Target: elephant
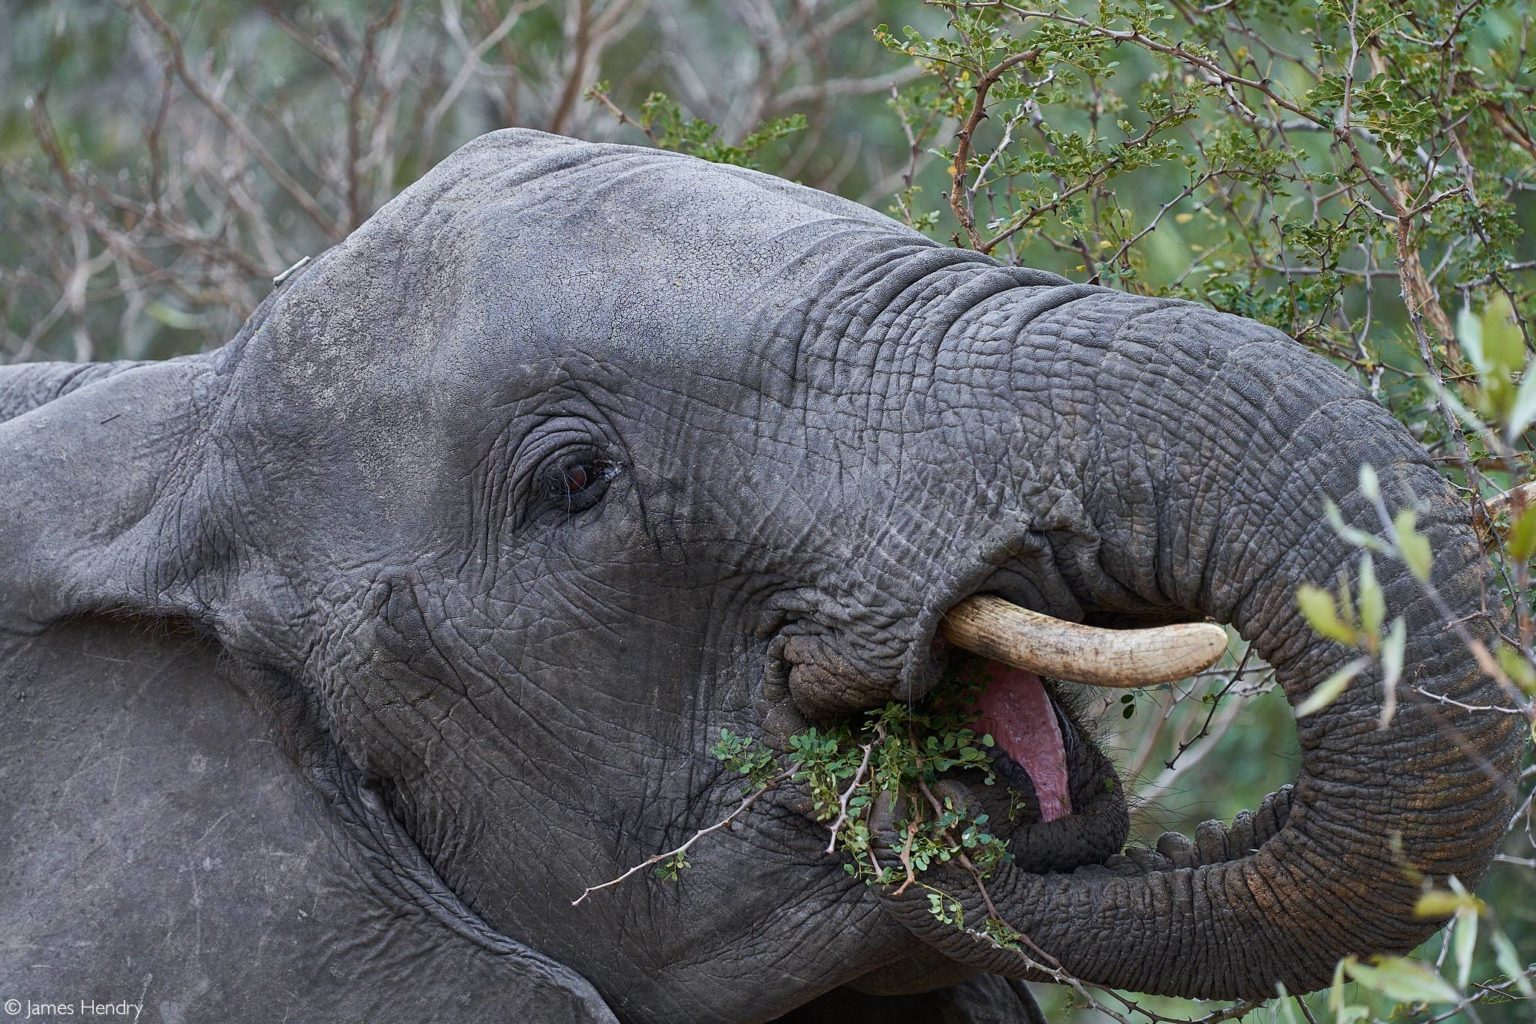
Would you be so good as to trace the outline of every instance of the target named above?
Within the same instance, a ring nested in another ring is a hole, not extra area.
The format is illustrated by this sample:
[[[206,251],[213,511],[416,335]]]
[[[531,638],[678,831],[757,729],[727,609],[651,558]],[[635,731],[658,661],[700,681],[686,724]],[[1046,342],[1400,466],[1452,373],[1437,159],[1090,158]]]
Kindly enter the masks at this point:
[[[1247,999],[1326,986],[1340,956],[1408,951],[1445,923],[1412,912],[1424,885],[1480,880],[1509,814],[1523,731],[1468,653],[1466,637],[1492,644],[1500,621],[1468,510],[1412,437],[1344,373],[1274,329],[1197,304],[1086,285],[943,245],[860,205],[758,172],[655,150],[506,129],[471,141],[279,285],[222,348],[170,360],[0,368],[4,728],[0,976],[17,999],[128,1001],[146,1021],[1022,1021],[1040,1019],[1024,983],[1057,978],[1038,957],[937,919],[920,891],[850,878],[793,781],[695,844],[675,881],[639,877],[575,898],[726,818],[742,799],[741,781],[708,753],[724,728],[781,752],[787,736],[897,700],[919,707],[961,652],[940,635],[947,611],[978,595],[1098,630],[1230,623],[1269,664],[1293,706],[1359,653],[1308,628],[1293,594],[1357,571],[1359,552],[1329,524],[1325,501],[1348,526],[1379,532],[1380,508],[1356,483],[1369,463],[1388,513],[1411,508],[1433,551],[1433,594],[1392,558],[1375,567],[1388,608],[1408,631],[1397,710],[1383,726],[1381,670],[1367,666],[1327,708],[1300,718],[1297,779],[1230,823],[1128,849],[1125,789],[1060,683],[1041,686],[996,787],[955,783],[964,801],[1024,800],[986,894],[952,864],[931,872],[968,909],[986,899],[1044,955],[1084,982],[1187,997]]]

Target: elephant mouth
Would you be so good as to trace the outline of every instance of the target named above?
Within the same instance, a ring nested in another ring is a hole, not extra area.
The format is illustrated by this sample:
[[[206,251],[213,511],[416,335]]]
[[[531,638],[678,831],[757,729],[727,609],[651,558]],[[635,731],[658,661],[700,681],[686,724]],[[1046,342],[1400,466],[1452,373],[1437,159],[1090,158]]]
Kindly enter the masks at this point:
[[[974,764],[946,769],[937,780],[964,802],[985,812],[994,834],[1005,840],[1014,859],[1029,871],[1055,871],[1102,861],[1121,850],[1128,827],[1128,815],[1116,770],[1078,722],[1072,698],[1074,685],[1121,688],[1148,686],[1182,678],[1213,663],[1226,649],[1226,632],[1208,622],[1135,629],[1107,629],[1056,619],[988,594],[975,594],[952,605],[930,625],[932,664],[947,667],[935,674],[966,680],[970,704],[962,704],[970,729],[990,746],[990,777],[983,783]],[[819,629],[780,635],[774,654],[783,687],[799,709],[817,719],[855,715],[901,695],[877,674],[859,670],[871,663]],[[921,699],[948,700],[940,687]]]
[[[972,706],[971,728],[979,735],[991,736],[990,761],[991,781],[981,778],[975,769],[955,768],[939,774],[939,788],[987,816],[988,828],[1005,841],[1014,862],[1028,872],[1061,871],[1104,861],[1121,851],[1129,830],[1128,812],[1116,768],[1092,739],[1093,730],[1081,720],[1079,690],[1075,685],[953,649],[947,657],[960,663],[959,674],[983,681]]]
[[[1020,607],[998,597],[982,594],[959,601],[940,617],[936,631],[951,660],[970,659],[964,673],[980,681],[972,721],[974,732],[993,738],[993,768],[1009,789],[1024,794],[1029,815],[1017,815],[1018,799],[1010,799],[1009,821],[1031,824],[1042,871],[1069,868],[1117,853],[1126,831],[1126,810],[1114,767],[1092,742],[1085,742],[1067,695],[1072,684],[1127,689],[1169,682],[1207,668],[1225,652],[1227,637],[1220,627],[1207,623],[1185,623],[1147,628],[1113,630],[1064,621]],[[1014,846],[1026,845],[1016,833]]]
[[[1013,788],[1024,790],[1023,781],[1034,795],[1038,821],[1043,824],[1067,817],[1073,810],[1067,747],[1068,737],[1076,741],[1076,729],[1037,674],[996,662],[987,662],[984,669],[986,684],[978,694],[972,726],[977,733],[993,737],[993,766]]]

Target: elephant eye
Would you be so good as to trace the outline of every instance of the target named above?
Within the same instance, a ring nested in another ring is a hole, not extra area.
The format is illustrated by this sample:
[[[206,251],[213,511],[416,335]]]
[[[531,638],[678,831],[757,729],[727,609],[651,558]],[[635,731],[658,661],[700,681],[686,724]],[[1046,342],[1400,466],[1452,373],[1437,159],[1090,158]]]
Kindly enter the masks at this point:
[[[617,472],[616,465],[589,458],[569,458],[555,462],[546,472],[543,490],[552,504],[570,513],[579,512],[591,507],[602,497],[608,483]]]

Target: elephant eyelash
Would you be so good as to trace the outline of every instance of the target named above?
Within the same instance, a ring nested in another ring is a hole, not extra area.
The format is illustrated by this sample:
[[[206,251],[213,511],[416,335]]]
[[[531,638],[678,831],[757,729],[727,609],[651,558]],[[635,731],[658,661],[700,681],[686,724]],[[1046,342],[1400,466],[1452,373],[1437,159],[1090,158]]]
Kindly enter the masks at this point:
[[[604,457],[600,435],[586,419],[574,416],[561,416],[541,421],[514,443],[502,442],[513,450],[507,466],[504,513],[512,530],[519,530],[545,518],[577,515],[596,505],[606,493],[607,486],[624,468],[623,464]],[[502,489],[493,481],[492,494]]]
[[[542,498],[551,506],[572,515],[584,511],[597,503],[606,492],[608,483],[622,470],[617,463],[588,456],[567,456],[551,461],[540,473]]]

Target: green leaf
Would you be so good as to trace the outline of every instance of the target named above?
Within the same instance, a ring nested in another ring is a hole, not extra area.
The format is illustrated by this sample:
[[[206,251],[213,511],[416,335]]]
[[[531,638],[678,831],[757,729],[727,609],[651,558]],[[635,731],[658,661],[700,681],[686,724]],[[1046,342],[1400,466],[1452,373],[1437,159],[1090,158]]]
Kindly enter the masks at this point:
[[[1342,958],[1336,964],[1334,973],[1329,992],[1328,1004],[1329,1010],[1338,1013],[1341,1009],[1343,1004],[1345,977],[1344,972],[1346,961]]]
[[[1511,444],[1536,420],[1536,359],[1526,365],[1521,383],[1507,414],[1506,440]]]
[[[1452,1003],[1461,1000],[1461,994],[1440,976],[1430,965],[1405,957],[1388,956],[1375,958],[1373,966],[1346,962],[1345,970],[1352,979],[1366,988],[1394,1000],[1407,1003]]]
[[[1330,500],[1324,500],[1325,515],[1330,525],[1339,536],[1350,544],[1369,550],[1380,550],[1382,545],[1379,539],[1364,531],[1346,524],[1337,505]]]
[[[1379,477],[1373,466],[1369,464],[1362,464],[1359,468],[1359,490],[1367,499],[1376,502],[1380,500],[1380,492]]]
[[[1517,562],[1524,562],[1536,555],[1536,504],[1524,509],[1509,531],[1506,541],[1506,550],[1509,556]]]
[[[1357,658],[1341,668],[1315,687],[1311,693],[1295,710],[1295,714],[1298,719],[1308,716],[1329,706],[1341,696],[1355,676],[1369,663],[1367,659]]]
[[[1393,624],[1381,647],[1380,659],[1382,668],[1383,705],[1379,721],[1379,729],[1386,729],[1395,715],[1397,705],[1397,687],[1402,675],[1406,637],[1406,631],[1403,619],[1399,617]]]
[[[1271,1018],[1272,1024],[1301,1024],[1296,1015],[1289,994],[1283,983],[1276,983],[1276,999],[1271,1005],[1272,1014]]]
[[[1346,1003],[1344,994],[1345,972],[1348,967],[1357,962],[1353,955],[1337,962],[1328,998],[1328,1008],[1334,1015],[1335,1024],[1352,1024],[1369,1016],[1369,1009],[1364,1006]]]
[[[1416,511],[1406,508],[1400,510],[1394,519],[1397,546],[1400,555],[1412,574],[1421,581],[1425,582],[1429,581],[1432,565],[1432,551],[1428,538],[1416,530]]]
[[[146,314],[153,319],[173,329],[186,330],[196,330],[206,326],[206,317],[174,308],[158,300],[152,300],[145,307]]]
[[[1361,557],[1358,585],[1358,603],[1361,625],[1372,648],[1378,648],[1381,641],[1381,631],[1386,611],[1384,593],[1376,577],[1372,555],[1367,552]]]
[[[1536,667],[1522,653],[1518,648],[1506,644],[1499,647],[1496,652],[1497,661],[1502,669],[1527,696],[1536,696]]]
[[[1536,998],[1536,989],[1533,985],[1523,963],[1513,944],[1500,928],[1491,928],[1490,933],[1490,940],[1495,952],[1495,957],[1499,970],[1515,981],[1517,987],[1525,998]]]
[[[1456,332],[1463,351],[1472,363],[1479,377],[1485,377],[1489,368],[1484,352],[1481,321],[1473,315],[1470,306],[1464,305],[1458,312],[1456,319]]]
[[[1482,902],[1464,891],[1430,890],[1420,896],[1414,907],[1414,916],[1424,918],[1436,918],[1450,916],[1464,910],[1478,912],[1482,911]]]
[[[1350,580],[1347,574],[1341,573],[1339,579],[1339,586],[1337,598],[1337,606],[1340,620],[1352,627],[1359,622],[1359,615],[1352,589]]]
[[[1355,630],[1339,618],[1332,595],[1322,588],[1309,584],[1304,584],[1297,588],[1296,600],[1304,617],[1313,630],[1321,635],[1345,644],[1354,645],[1357,639]]]
[[[768,143],[804,130],[808,124],[805,114],[793,114],[786,116],[772,119],[765,122],[745,137],[741,147],[749,155]]]
[[[1475,909],[1463,908],[1458,910],[1453,928],[1453,947],[1457,971],[1457,987],[1464,990],[1469,981],[1479,922],[1479,916]]]
[[[1506,375],[1511,375],[1520,370],[1524,364],[1526,355],[1523,335],[1515,318],[1513,309],[1507,296],[1497,292],[1484,308],[1481,318],[1481,348],[1487,370],[1496,373],[1501,371]]]

